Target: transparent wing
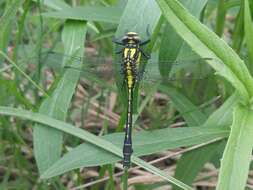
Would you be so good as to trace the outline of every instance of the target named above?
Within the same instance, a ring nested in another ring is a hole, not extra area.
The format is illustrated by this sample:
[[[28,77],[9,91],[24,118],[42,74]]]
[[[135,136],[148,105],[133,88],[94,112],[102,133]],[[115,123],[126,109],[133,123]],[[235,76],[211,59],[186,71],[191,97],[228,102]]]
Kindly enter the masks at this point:
[[[197,80],[209,77],[213,72],[209,65],[205,63],[212,58],[190,58],[185,58],[184,60],[168,61],[157,61],[154,57],[147,61],[145,60],[140,63],[138,74],[138,80],[145,82],[157,82],[166,80],[167,81]],[[98,77],[102,79],[111,80],[115,79],[115,75],[119,75],[122,74],[122,63],[119,55],[114,61],[112,57],[99,56],[95,55],[83,57],[73,56],[61,54],[56,52],[48,51],[40,55],[40,60],[41,58],[43,64],[47,66],[56,70],[65,69],[74,69],[82,71],[83,75],[93,75]],[[33,58],[27,57],[27,61],[32,61]]]

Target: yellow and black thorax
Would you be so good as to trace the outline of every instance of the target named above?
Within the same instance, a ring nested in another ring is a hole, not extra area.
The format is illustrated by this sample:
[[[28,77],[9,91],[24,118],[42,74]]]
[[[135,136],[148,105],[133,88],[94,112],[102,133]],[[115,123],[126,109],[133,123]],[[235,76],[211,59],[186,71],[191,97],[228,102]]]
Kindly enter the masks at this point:
[[[120,45],[124,47],[118,51],[114,52],[117,54],[121,54],[122,56],[122,73],[127,84],[128,89],[130,89],[134,88],[135,83],[138,79],[138,73],[140,61],[142,56],[146,58],[147,59],[149,59],[149,55],[148,55],[142,50],[141,46],[142,46],[150,42],[150,39],[149,39],[142,41],[141,40],[140,36],[135,32],[127,32],[121,39],[120,41],[116,39],[113,39],[113,42],[119,45]]]
[[[122,66],[124,77],[126,81],[128,89],[129,88],[133,88],[138,77],[138,67],[140,62],[141,56],[140,48],[139,43],[140,43],[140,39],[137,33],[132,32],[128,32],[122,39],[122,43],[124,43],[124,47],[122,51],[122,57],[123,63],[122,61]]]

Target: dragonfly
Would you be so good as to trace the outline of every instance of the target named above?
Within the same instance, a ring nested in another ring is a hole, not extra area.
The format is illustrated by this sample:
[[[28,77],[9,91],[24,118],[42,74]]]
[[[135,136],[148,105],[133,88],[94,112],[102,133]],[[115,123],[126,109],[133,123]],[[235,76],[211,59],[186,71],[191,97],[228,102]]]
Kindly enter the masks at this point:
[[[82,72],[82,73],[95,75],[99,77],[109,77],[117,75],[121,76],[122,84],[127,90],[127,98],[125,130],[125,134],[123,146],[123,168],[129,168],[131,163],[131,155],[133,154],[132,141],[133,115],[133,93],[136,88],[138,88],[138,84],[144,82],[149,84],[163,82],[171,82],[186,81],[204,79],[208,77],[212,74],[212,69],[205,63],[212,58],[197,58],[173,61],[158,61],[157,55],[151,56],[144,51],[143,47],[150,42],[150,39],[145,40],[141,40],[140,36],[135,32],[128,32],[120,39],[113,39],[114,43],[121,47],[115,53],[116,57],[114,65],[110,63],[114,62],[109,58],[97,56],[85,57],[84,58],[73,55],[66,55],[59,53],[50,51],[45,53],[48,59],[52,61],[51,67],[56,67],[55,62],[59,63],[62,58],[64,62],[63,70],[77,70]],[[167,76],[162,76],[157,63],[161,65],[166,65],[164,69],[169,71]],[[79,67],[81,63],[83,67]]]

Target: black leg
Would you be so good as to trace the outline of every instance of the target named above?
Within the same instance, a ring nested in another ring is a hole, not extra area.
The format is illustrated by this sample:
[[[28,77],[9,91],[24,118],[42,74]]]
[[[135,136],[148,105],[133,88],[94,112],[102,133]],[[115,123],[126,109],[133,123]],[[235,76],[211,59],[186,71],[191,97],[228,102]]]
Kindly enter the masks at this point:
[[[113,37],[112,42],[119,45],[125,45],[120,41],[118,41],[115,37],[114,39]]]
[[[141,46],[145,45],[151,41],[149,38],[148,40],[146,40],[140,43],[139,45]]]
[[[121,50],[118,50],[114,53],[117,54],[121,54],[123,49],[119,49]]]
[[[145,45],[151,41],[150,39],[151,37],[150,31],[149,30],[150,26],[148,23],[146,30],[147,37],[148,39],[144,41],[139,44],[141,46]]]
[[[151,57],[145,53],[140,47],[139,49],[140,51],[145,58],[148,59]]]
[[[150,32],[149,28],[150,30],[150,25],[148,23],[146,30],[147,37],[150,38],[151,36]]]

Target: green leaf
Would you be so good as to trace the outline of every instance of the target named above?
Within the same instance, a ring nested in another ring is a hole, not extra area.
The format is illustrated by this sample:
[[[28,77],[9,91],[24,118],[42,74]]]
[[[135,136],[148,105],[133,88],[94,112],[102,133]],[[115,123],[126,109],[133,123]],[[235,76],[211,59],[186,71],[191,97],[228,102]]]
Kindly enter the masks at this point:
[[[76,85],[79,79],[80,73],[76,70],[67,70],[60,79],[52,95],[44,100],[39,110],[39,112],[61,120],[65,119],[70,103],[72,97],[75,91]],[[40,173],[44,172],[45,170],[60,158],[62,147],[62,132],[54,129],[43,126],[40,124],[36,124],[33,133],[34,144],[34,148],[35,156]],[[86,24],[81,21],[68,21],[65,25],[63,33],[63,41],[65,48],[65,54],[72,55],[73,53],[77,54],[81,56],[84,50],[83,44],[84,44],[86,29]]]
[[[139,156],[146,155],[170,149],[189,146],[202,143],[205,143],[212,140],[225,137],[228,135],[229,131],[218,128],[208,129],[201,127],[185,128],[169,128],[151,131],[145,131],[133,134],[134,144],[134,155]],[[84,167],[95,166],[111,163],[115,162],[120,161],[120,158],[105,151],[97,149],[91,144],[84,143],[73,149],[68,153],[66,154],[43,174],[43,176],[51,177],[62,174],[73,169]],[[124,137],[124,133],[115,133],[117,134],[107,135],[102,138],[108,140],[119,148],[123,146],[122,144],[122,140]],[[159,136],[159,139],[156,138]]]
[[[233,49],[235,49],[236,52],[240,52],[241,46],[243,41],[244,35],[244,20],[243,22],[244,13],[243,6],[240,6],[240,9],[236,17],[235,25],[234,28],[232,36],[232,45],[231,45]],[[239,3],[240,5],[240,0]]]
[[[119,20],[122,14],[122,10],[116,7],[90,7],[86,6],[88,7],[79,7],[69,8],[65,8],[59,11],[55,12],[53,12],[43,13],[43,16],[56,18],[63,19],[83,20],[84,21],[96,21],[112,23],[119,23]]]
[[[215,31],[216,29],[216,33],[218,36],[222,36],[224,28],[225,21],[226,11],[225,0],[219,0],[218,3],[217,11],[216,22],[216,26]]]
[[[220,75],[227,79],[239,92],[243,101],[248,103],[250,98],[253,94],[253,80],[247,68],[244,63],[236,53],[222,40],[215,34],[202,24],[195,18],[179,3],[175,0],[157,0],[161,10],[162,10],[163,14],[167,20],[175,30],[188,44],[197,54],[204,58],[208,57],[213,59],[207,61],[216,71]]]
[[[219,126],[219,127],[230,126],[232,123],[232,114],[234,107],[240,102],[238,93],[235,93],[229,97],[223,104],[223,105],[210,115],[204,124],[204,126],[209,128]]]
[[[161,13],[159,8],[154,0],[143,0],[141,1],[129,0],[125,8],[115,35],[117,37],[121,37],[128,31],[133,31],[138,33],[143,39],[147,38],[147,30],[152,31],[158,23]]]
[[[123,157],[121,149],[111,143],[100,138],[86,131],[66,123],[59,120],[54,119],[51,117],[37,113],[34,113],[20,109],[18,109],[7,107],[0,106],[0,114],[4,115],[20,117],[21,118],[30,120],[43,124],[44,127],[49,126],[67,133],[71,134],[97,146],[97,148],[101,148],[118,156],[122,158]],[[157,168],[140,159],[133,155],[132,158],[132,162],[140,166],[150,172],[153,173],[167,181],[177,185],[183,189],[188,190],[193,190],[192,188],[178,180],[168,175],[164,172]],[[43,143],[45,143],[46,142],[45,138]],[[52,154],[52,152],[49,153]]]
[[[250,9],[249,2],[250,1],[246,0],[244,2],[244,26],[245,36],[245,40],[247,47],[249,59],[250,64],[249,64],[252,70],[253,56],[253,40],[252,36],[253,32],[253,27],[251,15]]]
[[[234,110],[233,118],[233,122],[230,135],[221,161],[221,167],[220,169],[217,190],[224,190],[229,189],[244,190],[246,183],[248,175],[249,166],[251,159],[252,155],[253,139],[253,111],[247,107],[240,105],[238,105]]]

